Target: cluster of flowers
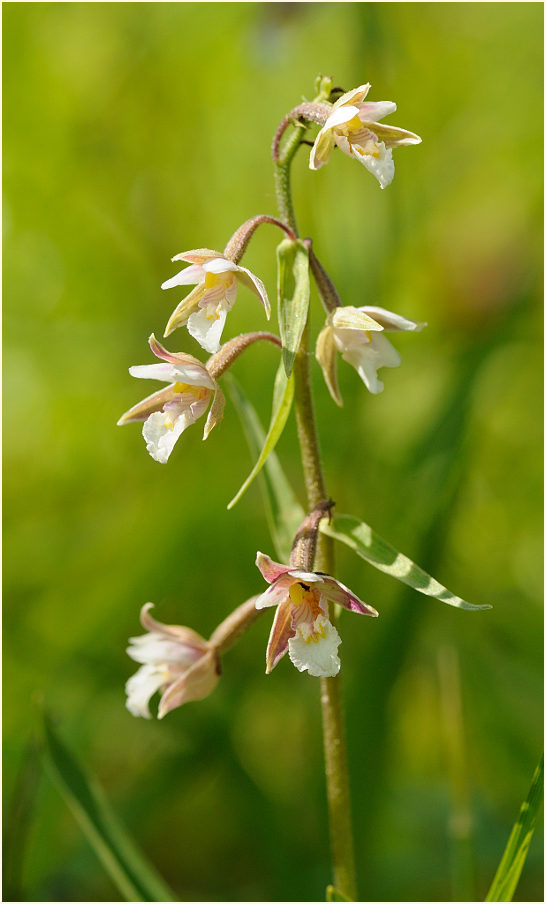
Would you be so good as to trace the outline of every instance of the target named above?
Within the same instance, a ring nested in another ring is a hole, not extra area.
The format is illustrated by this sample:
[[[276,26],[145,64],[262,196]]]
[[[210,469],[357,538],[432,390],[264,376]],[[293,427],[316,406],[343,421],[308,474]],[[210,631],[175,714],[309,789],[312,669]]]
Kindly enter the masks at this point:
[[[374,616],[378,613],[331,576],[281,565],[259,552],[256,564],[270,587],[254,601],[256,610],[278,604],[267,650],[267,673],[287,651],[296,668],[315,676],[334,676],[339,670],[339,634],[328,618],[328,600],[355,612]],[[169,385],[146,397],[123,414],[118,423],[143,422],[142,431],[148,453],[159,463],[166,464],[180,435],[210,408],[204,427],[204,440],[223,416],[224,397],[217,381],[218,369],[184,352],[170,353],[151,335],[149,345],[160,363],[130,367],[129,374],[140,379],[158,380]],[[219,675],[218,649],[188,628],[160,624],[149,615],[150,602],[142,608],[141,619],[146,635],[132,639],[127,653],[142,666],[126,685],[130,713],[150,718],[148,702],[155,691],[162,690],[158,717],[187,701],[201,699],[215,688]],[[229,244],[223,254],[206,248],[179,253],[172,259],[189,265],[161,285],[163,289],[194,285],[193,289],[176,307],[166,325],[165,337],[183,325],[202,348],[213,356],[221,350],[221,339],[228,312],[233,308],[240,283],[260,299],[269,320],[271,309],[264,282],[235,260]],[[354,367],[369,391],[375,395],[384,389],[376,374],[379,368],[399,366],[400,357],[383,332],[420,330],[424,325],[375,306],[336,306],[331,309],[316,344],[316,356],[322,368],[328,389],[336,402],[342,404],[337,382],[337,354]],[[393,102],[363,103],[371,85],[363,85],[343,95],[329,106],[310,154],[310,168],[315,170],[327,163],[335,146],[364,165],[384,188],[394,179],[393,148],[420,143],[419,136],[399,128],[382,125],[377,122],[397,109]]]

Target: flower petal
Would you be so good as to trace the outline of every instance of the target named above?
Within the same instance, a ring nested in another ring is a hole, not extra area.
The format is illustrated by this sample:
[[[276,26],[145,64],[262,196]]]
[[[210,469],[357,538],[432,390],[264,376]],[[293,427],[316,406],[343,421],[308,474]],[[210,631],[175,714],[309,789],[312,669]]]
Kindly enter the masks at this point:
[[[164,624],[155,619],[149,614],[149,610],[153,608],[154,604],[150,602],[143,605],[140,612],[140,621],[144,629],[150,632],[154,632],[161,633],[176,640],[181,643],[198,651],[204,652],[208,647],[208,643],[196,632],[188,627],[177,625]]]
[[[375,609],[362,601],[348,588],[343,584],[329,575],[322,575],[323,586],[322,591],[327,599],[332,602],[339,604],[348,610],[361,614],[377,617],[378,613]]]
[[[184,325],[187,321],[192,312],[196,310],[206,291],[206,287],[204,281],[198,285],[183,299],[180,302],[171,315],[167,324],[164,335],[165,337],[169,335],[177,328]]]
[[[270,319],[271,313],[271,307],[264,283],[254,274],[246,268],[238,266],[236,274],[238,280],[243,284],[259,298],[263,305],[268,319]]]
[[[334,145],[334,134],[330,127],[323,126],[317,135],[311,151],[309,162],[309,168],[316,171],[329,161]]]
[[[201,347],[210,353],[215,353],[220,347],[220,341],[227,315],[228,309],[225,304],[221,303],[217,306],[215,314],[211,316],[206,307],[193,312],[189,317],[187,323],[187,329],[191,336],[197,340]]]
[[[116,425],[124,425],[128,423],[146,420],[153,412],[162,410],[165,404],[174,398],[173,384],[152,394],[136,404],[122,415]]]
[[[174,421],[168,419],[164,412],[155,412],[144,422],[142,433],[146,443],[146,448],[150,455],[159,463],[166,463],[177,441],[185,429],[195,421],[188,410],[183,410]]]
[[[368,154],[361,155],[359,154],[354,155],[357,160],[365,166],[379,182],[382,189],[388,186],[393,180],[395,171],[394,163],[392,159],[392,149],[385,149],[385,145],[382,141],[379,147],[380,152],[379,157]]]
[[[176,382],[177,378],[172,365],[165,363],[160,364],[140,365],[133,366],[129,368],[130,375],[136,378],[162,381],[171,383]]]
[[[339,306],[330,314],[328,319],[331,325],[336,329],[371,331],[381,331],[384,327],[381,322],[371,316],[368,312],[373,310],[373,308],[367,307]]]
[[[373,306],[364,306],[361,310],[366,314],[374,318],[386,331],[421,331],[427,324],[423,322],[419,322],[405,318],[393,312],[387,310],[381,307]]]
[[[292,624],[292,614],[293,604],[288,596],[279,606],[275,614],[268,642],[266,654],[266,674],[269,674],[284,655],[288,649],[289,642],[290,638],[294,636],[295,630]]]
[[[204,427],[203,440],[206,440],[214,427],[222,420],[225,406],[225,397],[221,389],[217,387],[209,413]]]
[[[337,377],[337,349],[332,328],[327,324],[319,334],[316,345],[315,354],[318,361],[321,367],[326,384],[331,395],[335,402],[342,408],[343,402],[339,389]]]
[[[274,562],[270,557],[258,551],[255,563],[261,572],[266,581],[271,584],[281,576],[290,572],[290,568],[289,566]]]
[[[204,269],[199,265],[191,265],[165,281],[161,285],[161,289],[168,289],[180,285],[185,285],[196,284],[200,282],[204,279]]]
[[[214,651],[211,647],[197,662],[167,688],[160,701],[158,713],[158,719],[162,719],[168,712],[184,703],[203,699],[213,691],[218,683],[220,676],[217,659]]]
[[[302,631],[298,630],[288,643],[290,660],[300,672],[307,670],[312,677],[332,677],[338,674],[340,667],[340,662],[337,652],[341,639],[335,627],[323,616],[319,616],[315,624],[319,626],[322,635],[306,637]]]
[[[380,102],[370,102],[359,105],[358,118],[363,122],[374,124],[379,120],[396,111],[397,107],[396,103],[388,101],[382,101]]]
[[[353,119],[358,115],[359,109],[357,106],[349,105],[343,105],[333,110],[324,124],[323,129],[333,129]]]
[[[202,248],[200,249],[195,249],[180,253],[171,258],[172,261],[182,260],[194,264],[202,264],[208,260],[222,257],[221,252],[216,251],[209,249]]]
[[[148,665],[143,665],[126,682],[125,689],[127,696],[126,706],[133,716],[139,716],[150,719],[151,715],[148,704],[150,699],[157,690],[161,687],[164,682],[164,677],[154,666]]]
[[[343,94],[334,104],[334,108],[348,104],[359,104],[367,95],[371,86],[370,82],[362,85]]]
[[[236,271],[238,268],[236,264],[232,261],[227,259],[222,256],[217,257],[208,261],[203,266],[203,270],[210,273],[217,274],[229,271]]]
[[[388,149],[391,148],[414,145],[421,143],[422,139],[414,133],[397,127],[384,125],[373,122],[367,124],[377,135],[378,141],[383,142]]]

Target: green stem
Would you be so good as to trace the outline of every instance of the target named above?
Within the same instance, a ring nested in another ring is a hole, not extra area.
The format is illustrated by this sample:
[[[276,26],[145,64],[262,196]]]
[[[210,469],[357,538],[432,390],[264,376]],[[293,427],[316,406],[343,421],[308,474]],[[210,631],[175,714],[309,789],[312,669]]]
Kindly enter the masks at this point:
[[[347,756],[340,679],[340,675],[321,679],[321,700],[323,724],[323,737],[334,885],[343,896],[353,901],[357,900],[356,878]],[[296,419],[309,511],[327,498],[319,446],[311,388],[309,366],[309,319],[306,324],[294,363]],[[290,164],[301,142],[303,127],[298,127],[289,139],[275,161],[275,177],[279,217],[298,235],[290,187]],[[313,568],[332,575],[335,569],[333,543],[332,539],[320,534]],[[330,621],[335,622],[334,606],[330,605]]]

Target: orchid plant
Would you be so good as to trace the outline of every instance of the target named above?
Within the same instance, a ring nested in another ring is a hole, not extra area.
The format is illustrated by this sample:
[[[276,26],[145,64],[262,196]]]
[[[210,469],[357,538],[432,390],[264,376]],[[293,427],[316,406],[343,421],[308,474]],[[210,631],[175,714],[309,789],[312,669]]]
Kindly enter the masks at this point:
[[[278,215],[256,215],[238,227],[222,253],[205,248],[182,252],[172,259],[188,265],[163,283],[162,289],[195,286],[177,304],[167,321],[165,337],[183,326],[209,357],[199,359],[184,351],[167,351],[152,334],[148,342],[159,363],[132,366],[129,371],[134,378],[159,381],[168,384],[129,409],[117,423],[141,422],[147,452],[160,464],[167,464],[182,433],[206,413],[204,440],[224,415],[225,399],[219,381],[249,345],[265,340],[279,348],[280,360],[274,388],[271,422],[267,435],[261,434],[247,401],[240,407],[248,428],[262,448],[255,467],[230,505],[234,505],[269,459],[293,406],[295,410],[306,497],[304,509],[292,498],[293,504],[285,506],[287,480],[278,469],[270,472],[272,490],[278,504],[273,541],[282,565],[260,551],[255,562],[268,587],[232,610],[207,642],[190,627],[165,625],[150,616],[151,602],[140,610],[145,635],[132,638],[127,654],[141,666],[126,684],[128,710],[134,715],[151,718],[149,702],[160,691],[158,719],[189,701],[198,701],[214,691],[220,679],[220,662],[227,649],[243,635],[265,608],[276,607],[266,652],[266,673],[270,673],[286,654],[297,670],[320,680],[334,885],[329,899],[357,900],[345,738],[341,704],[339,647],[343,637],[337,618],[342,609],[376,618],[378,611],[335,577],[334,542],[342,542],[363,559],[422,593],[464,610],[486,609],[462,600],[375,534],[372,528],[354,515],[334,515],[322,468],[310,382],[309,295],[312,276],[327,317],[316,341],[315,356],[335,404],[343,405],[337,382],[337,354],[355,369],[369,393],[377,396],[384,388],[377,371],[399,366],[402,359],[384,333],[417,332],[427,325],[376,305],[355,306],[355,297],[342,299],[316,255],[311,239],[299,237],[289,179],[295,152],[311,143],[309,166],[314,172],[332,160],[335,148],[362,164],[384,189],[393,181],[395,170],[392,150],[421,143],[417,134],[379,122],[397,109],[393,101],[367,101],[371,86],[367,83],[347,92],[332,86],[330,78],[318,78],[315,98],[293,108],[279,125],[272,143]],[[240,285],[259,298],[268,319],[272,311],[265,284],[240,262],[256,229],[267,223],[284,232],[277,250],[279,336],[272,332],[244,333],[220,344]],[[306,137],[318,124],[319,129],[312,142]],[[291,535],[291,545],[281,539]]]

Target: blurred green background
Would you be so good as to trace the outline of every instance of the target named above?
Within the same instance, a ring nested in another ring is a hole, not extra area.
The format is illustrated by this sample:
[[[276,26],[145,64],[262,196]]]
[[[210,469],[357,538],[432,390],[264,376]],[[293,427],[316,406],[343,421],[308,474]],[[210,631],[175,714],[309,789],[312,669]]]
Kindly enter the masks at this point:
[[[339,152],[320,173],[310,173],[304,148],[293,166],[298,221],[348,305],[377,304],[430,324],[422,334],[395,336],[403,366],[382,372],[386,391],[375,398],[366,393],[353,370],[341,362],[342,411],[332,403],[315,364],[313,377],[328,486],[339,511],[358,515],[463,598],[494,605],[489,613],[462,612],[425,599],[340,549],[338,577],[381,611],[374,622],[344,616],[342,656],[361,899],[383,901],[483,900],[537,762],[542,744],[542,376],[542,5],[537,3],[4,3],[4,547],[5,609],[4,792],[7,839],[20,832],[15,861],[9,859],[5,898],[25,900],[120,900],[48,776],[20,770],[39,720],[36,705],[41,700],[55,713],[61,734],[102,783],[118,813],[182,900],[319,900],[330,877],[317,682],[283,661],[269,678],[263,673],[270,617],[266,614],[225,658],[223,679],[212,697],[171,713],[162,723],[135,719],[124,708],[124,682],[135,669],[124,651],[144,601],[153,600],[160,620],[188,624],[207,636],[230,609],[264,587],[253,561],[257,549],[272,553],[257,482],[231,513],[225,508],[252,465],[235,411],[229,401],[224,421],[203,445],[199,426],[184,435],[166,467],[147,456],[138,425],[116,429],[117,417],[145,393],[126,368],[153,360],[145,339],[162,328],[183,292],[161,293],[160,283],[175,272],[170,256],[199,245],[221,249],[238,224],[256,213],[275,213],[270,146],[277,124],[325,72],[346,89],[371,81],[370,100],[393,99],[399,107],[391,122],[421,134],[422,146],[395,151],[396,178],[387,191]],[[268,420],[277,351],[255,346],[233,368],[264,421]],[[243,260],[275,295],[275,231],[263,226]],[[266,326],[260,304],[243,289],[223,335]],[[541,832],[532,843],[517,900],[542,901]],[[293,421],[277,447],[288,475],[302,492]],[[203,354],[184,330],[170,338],[169,348]],[[323,324],[317,297],[311,310],[314,336]],[[29,820],[20,821],[20,797],[29,799]],[[459,685],[463,722],[456,720]]]

